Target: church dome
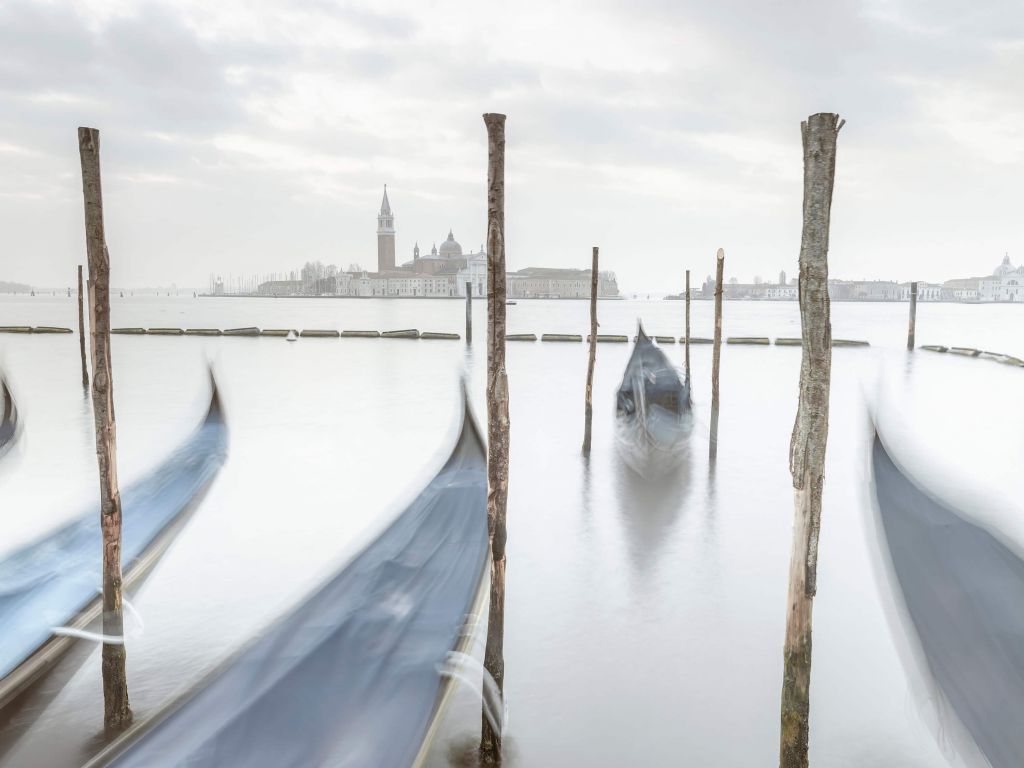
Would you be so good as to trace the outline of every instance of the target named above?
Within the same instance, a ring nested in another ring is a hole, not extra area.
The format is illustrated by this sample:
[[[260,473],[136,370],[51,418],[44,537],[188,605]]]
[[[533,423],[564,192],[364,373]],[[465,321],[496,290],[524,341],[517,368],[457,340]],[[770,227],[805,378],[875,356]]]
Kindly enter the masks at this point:
[[[454,239],[452,231],[450,230],[446,239],[440,247],[439,251],[442,258],[460,258],[463,252],[460,244]]]
[[[1001,264],[996,269],[993,274],[994,276],[1001,277],[1016,271],[1009,259],[1008,254],[1006,254]]]

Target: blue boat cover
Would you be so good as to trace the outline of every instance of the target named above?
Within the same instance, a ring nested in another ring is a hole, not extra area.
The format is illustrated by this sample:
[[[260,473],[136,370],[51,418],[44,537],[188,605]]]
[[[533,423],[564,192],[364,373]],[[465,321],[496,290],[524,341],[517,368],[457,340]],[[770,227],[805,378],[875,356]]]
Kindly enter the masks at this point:
[[[91,509],[41,539],[14,552],[0,562],[0,682],[53,636],[54,628],[66,625],[98,598],[101,581],[102,552],[99,510]],[[211,481],[225,459],[227,447],[227,430],[215,397],[209,415],[197,431],[153,472],[125,489],[122,494],[122,563],[126,573],[146,551],[155,538],[187,510],[193,497]]]
[[[929,670],[954,711],[993,768],[1018,768],[1024,764],[1024,730],[1021,726],[1024,699],[1024,560],[995,536],[923,491],[897,467],[876,433],[873,451],[873,469],[878,508],[893,571]]]
[[[277,768],[325,765],[386,767],[412,765],[424,742],[440,701],[443,683],[437,670],[458,642],[487,565],[486,462],[480,438],[468,415],[449,460],[419,496],[367,547],[317,591],[163,714],[140,726],[95,759],[96,764],[115,766],[234,766]]]

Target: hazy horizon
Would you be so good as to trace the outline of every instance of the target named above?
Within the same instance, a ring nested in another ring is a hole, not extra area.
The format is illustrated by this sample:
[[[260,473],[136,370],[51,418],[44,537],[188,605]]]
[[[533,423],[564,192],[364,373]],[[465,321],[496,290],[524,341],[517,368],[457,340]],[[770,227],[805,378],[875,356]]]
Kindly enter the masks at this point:
[[[1017,188],[1024,157],[1024,95],[1016,85],[1024,65],[1024,8],[1004,1],[962,11],[955,2],[847,0],[829,4],[724,2],[554,3],[532,10],[443,1],[435,4],[298,2],[144,3],[104,0],[71,3],[12,0],[0,8],[0,164],[0,280],[66,287],[85,258],[76,127],[89,124],[101,130],[104,193],[114,285],[206,287],[210,275],[287,272],[311,261],[375,268],[376,214],[385,182],[396,217],[398,261],[408,260],[416,241],[425,252],[451,229],[464,248],[476,250],[485,237],[485,111],[507,113],[507,250],[509,270],[533,266],[588,268],[591,245],[601,246],[601,267],[616,272],[622,291],[677,293],[688,267],[697,285],[713,270],[715,248],[726,248],[728,277],[774,281],[781,269],[795,277],[800,236],[802,158],[799,124],[810,112],[835,111],[848,121],[840,133],[829,272],[840,279],[943,280],[991,273],[1006,251],[1017,265],[1024,260],[1024,234],[1017,225]]]

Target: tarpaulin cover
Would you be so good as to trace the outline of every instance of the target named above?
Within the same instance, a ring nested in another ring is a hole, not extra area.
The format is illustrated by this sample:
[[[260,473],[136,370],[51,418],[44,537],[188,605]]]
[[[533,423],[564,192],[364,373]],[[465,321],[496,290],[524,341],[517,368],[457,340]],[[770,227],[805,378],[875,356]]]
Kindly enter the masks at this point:
[[[994,768],[1024,766],[1024,727],[1020,727],[1024,704],[1024,561],[993,535],[921,490],[897,467],[876,434],[873,450],[873,469],[879,511],[895,577],[929,669],[955,713]]]
[[[54,628],[66,625],[98,597],[101,581],[102,549],[99,510],[91,509],[41,539],[10,554],[0,561],[0,679],[6,677],[52,636]],[[188,508],[190,500],[213,478],[225,458],[227,446],[227,428],[218,409],[212,408],[201,427],[154,471],[122,491],[122,563],[126,572],[160,533]]]
[[[668,470],[680,459],[685,446],[684,439],[692,428],[691,396],[689,383],[645,333],[641,325],[638,329],[637,340],[618,391],[616,405],[617,418],[616,439],[622,456],[633,469],[642,475],[656,475]]]
[[[483,447],[470,419],[466,419],[456,446],[445,466],[408,508],[343,569],[294,610],[224,665],[168,712],[137,734],[128,733],[123,750],[115,744],[113,757],[100,756],[106,766],[236,766],[278,768],[289,766],[408,766],[415,760],[435,713],[443,683],[438,670],[457,643],[483,577],[487,557],[486,468]]]

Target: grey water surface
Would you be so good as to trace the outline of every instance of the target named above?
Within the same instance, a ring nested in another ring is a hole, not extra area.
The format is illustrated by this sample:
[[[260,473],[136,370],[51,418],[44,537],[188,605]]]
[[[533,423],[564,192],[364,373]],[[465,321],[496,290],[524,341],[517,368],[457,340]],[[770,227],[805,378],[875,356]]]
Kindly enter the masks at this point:
[[[787,462],[799,372],[800,348],[726,346],[722,355],[719,454],[714,467],[707,460],[711,346],[692,347],[695,424],[689,456],[677,474],[651,485],[623,466],[614,448],[614,394],[630,351],[629,344],[603,344],[598,348],[592,458],[581,459],[586,344],[509,343],[511,443],[505,648],[509,763],[524,766],[767,766],[776,763],[785,603],[793,497]],[[415,496],[442,463],[458,407],[457,377],[467,369],[475,411],[484,420],[486,302],[474,303],[474,343],[370,339],[115,337],[113,344],[119,471],[123,485],[157,465],[203,417],[207,362],[216,369],[232,437],[228,459],[202,505],[132,601],[143,622],[128,629],[127,656],[131,705],[141,718],[193,684],[334,573]],[[981,359],[905,351],[907,304],[832,304],[833,337],[869,340],[872,347],[835,350],[812,674],[811,756],[814,766],[944,766],[961,764],[905,648],[910,646],[883,577],[872,518],[867,407],[877,407],[898,460],[943,496],[965,503],[1010,538],[1024,542],[1024,416],[1018,407],[1024,370]],[[98,493],[90,405],[81,388],[76,337],[0,335],[0,366],[17,399],[24,432],[0,466],[0,556],[58,525]],[[113,299],[114,326],[464,330],[462,301],[128,297]],[[76,766],[97,749],[102,715],[98,648],[92,650],[0,726],[0,765]],[[919,343],[974,346],[1024,357],[1024,306],[920,304],[916,323]],[[581,301],[521,301],[507,308],[509,333],[588,333],[588,305]],[[681,302],[602,301],[598,306],[602,333],[632,335],[639,316],[650,334],[682,334]],[[430,766],[460,765],[479,731],[479,700],[463,685],[448,708],[430,755]],[[794,302],[725,302],[725,335],[800,336],[798,311]],[[0,297],[0,325],[75,325],[78,304],[67,297]],[[712,336],[711,302],[694,302],[693,335]],[[667,354],[681,366],[683,346],[671,345]]]

